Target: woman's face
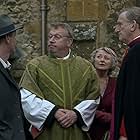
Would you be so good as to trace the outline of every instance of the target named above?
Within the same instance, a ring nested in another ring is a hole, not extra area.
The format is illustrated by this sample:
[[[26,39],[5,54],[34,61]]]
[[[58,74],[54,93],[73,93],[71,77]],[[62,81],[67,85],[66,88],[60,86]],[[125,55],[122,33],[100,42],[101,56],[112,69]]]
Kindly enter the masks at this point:
[[[110,54],[103,50],[99,50],[96,54],[95,56],[94,65],[97,70],[102,70],[106,71],[107,70],[108,71],[112,66],[112,56]]]

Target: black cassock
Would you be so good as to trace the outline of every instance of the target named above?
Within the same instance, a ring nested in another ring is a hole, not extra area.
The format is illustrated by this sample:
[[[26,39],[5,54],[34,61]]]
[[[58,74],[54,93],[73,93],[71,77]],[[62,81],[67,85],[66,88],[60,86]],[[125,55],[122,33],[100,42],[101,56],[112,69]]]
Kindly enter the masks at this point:
[[[119,135],[119,131],[122,119],[122,116],[124,116],[124,120],[126,132],[128,139],[129,140],[140,140],[140,37],[136,39],[129,44],[129,48],[128,53],[125,57],[122,64],[119,75],[117,81],[116,91],[115,98],[115,118],[114,122],[115,126],[114,125],[115,133],[115,140],[118,140]]]

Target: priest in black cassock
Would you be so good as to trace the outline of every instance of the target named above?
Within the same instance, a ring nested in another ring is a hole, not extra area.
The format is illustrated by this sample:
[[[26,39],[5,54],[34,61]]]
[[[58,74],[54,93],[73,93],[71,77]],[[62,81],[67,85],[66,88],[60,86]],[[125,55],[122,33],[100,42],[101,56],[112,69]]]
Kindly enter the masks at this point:
[[[115,32],[118,33],[119,39],[121,41],[129,46],[128,52],[123,61],[117,81],[116,94],[115,99],[115,108],[114,129],[115,131],[114,136],[114,140],[140,140],[140,108],[139,110],[140,104],[140,8],[138,7],[133,7],[124,10],[120,13],[115,27]],[[124,136],[119,135],[124,122],[125,130]]]

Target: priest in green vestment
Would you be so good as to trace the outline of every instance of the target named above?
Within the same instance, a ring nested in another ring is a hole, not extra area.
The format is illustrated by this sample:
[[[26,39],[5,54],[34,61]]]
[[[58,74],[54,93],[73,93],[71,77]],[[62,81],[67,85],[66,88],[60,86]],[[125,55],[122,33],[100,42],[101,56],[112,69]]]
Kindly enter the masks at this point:
[[[79,56],[74,55],[71,50],[73,43],[73,35],[71,27],[65,23],[57,23],[55,24],[51,24],[50,30],[48,36],[48,56],[44,55],[34,59],[30,61],[27,65],[20,82],[21,90],[21,98],[23,110],[26,117],[33,127],[37,129],[41,133],[34,139],[39,140],[89,140],[88,131],[94,118],[95,112],[98,105],[100,101],[99,94],[99,84],[97,75],[94,68],[90,62]]]

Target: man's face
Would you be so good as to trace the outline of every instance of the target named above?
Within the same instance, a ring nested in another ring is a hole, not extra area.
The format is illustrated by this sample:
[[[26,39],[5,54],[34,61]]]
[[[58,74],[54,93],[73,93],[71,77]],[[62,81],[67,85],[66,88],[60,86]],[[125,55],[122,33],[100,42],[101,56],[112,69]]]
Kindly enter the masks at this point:
[[[52,54],[57,57],[61,57],[60,58],[65,56],[67,55],[72,44],[72,40],[69,36],[68,32],[64,29],[60,27],[56,29],[55,28],[51,28],[51,29],[48,35],[48,51]]]
[[[130,39],[132,34],[131,29],[132,25],[131,27],[132,23],[126,18],[126,12],[124,12],[120,14],[118,18],[116,26],[113,28],[115,28],[115,32],[118,33],[119,39],[121,41],[127,44],[131,41]]]

